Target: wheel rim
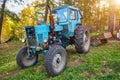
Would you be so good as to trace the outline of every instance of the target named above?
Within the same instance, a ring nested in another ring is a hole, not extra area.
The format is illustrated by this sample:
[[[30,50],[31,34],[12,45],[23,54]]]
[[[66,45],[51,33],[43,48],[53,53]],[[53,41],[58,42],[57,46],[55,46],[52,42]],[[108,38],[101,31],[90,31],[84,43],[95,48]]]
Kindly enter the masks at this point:
[[[86,31],[83,36],[83,39],[84,47],[86,50],[86,52],[89,48],[90,44],[90,38],[89,33],[90,32]]]
[[[65,55],[63,51],[60,51],[58,52],[54,55],[52,63],[54,71],[56,72],[60,72],[64,66],[66,61],[65,59]]]
[[[87,41],[87,36],[88,35],[84,34],[83,39],[84,43],[88,42]]]
[[[34,64],[36,60],[37,57],[36,56],[33,52],[33,55],[32,53],[30,57],[28,56],[27,51],[27,50],[23,53],[22,57],[22,61],[25,66],[30,66]]]

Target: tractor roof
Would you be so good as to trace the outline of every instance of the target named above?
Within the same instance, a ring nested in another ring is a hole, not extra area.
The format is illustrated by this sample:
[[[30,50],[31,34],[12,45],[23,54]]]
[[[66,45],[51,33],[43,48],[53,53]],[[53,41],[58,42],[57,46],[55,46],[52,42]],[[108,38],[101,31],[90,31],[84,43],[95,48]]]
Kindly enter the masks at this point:
[[[68,6],[61,6],[53,9],[53,10],[57,10],[65,8],[76,9],[74,10],[79,10],[79,8],[75,8],[77,7],[66,5]]]

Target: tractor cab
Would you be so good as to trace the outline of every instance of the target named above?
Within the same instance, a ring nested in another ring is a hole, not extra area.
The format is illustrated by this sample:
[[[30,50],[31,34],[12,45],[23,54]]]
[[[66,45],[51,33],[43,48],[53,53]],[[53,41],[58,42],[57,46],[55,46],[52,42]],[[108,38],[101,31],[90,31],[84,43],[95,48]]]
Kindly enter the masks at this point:
[[[71,6],[61,6],[63,7],[59,7],[52,10],[52,15],[54,18],[55,23],[59,24],[57,25],[61,25],[68,24],[70,22],[72,22],[76,24],[76,23],[80,23],[80,18],[81,20],[82,16],[79,9]],[[38,24],[42,22],[45,22],[45,13],[41,12],[36,12],[36,19]],[[46,19],[47,24],[49,24],[49,20],[47,21]],[[47,16],[48,18],[48,13]]]
[[[52,13],[54,17],[55,23],[56,24],[63,27],[63,31],[62,32],[64,36],[68,37],[69,36],[73,36],[74,35],[74,31],[77,25],[80,24],[81,24],[81,20],[82,16],[79,9],[72,6],[61,6],[63,7],[59,7],[52,10]]]
[[[62,25],[63,24],[68,24],[68,22],[72,22],[73,20],[77,22],[75,23],[80,23],[80,18],[81,20],[82,16],[79,9],[71,6],[64,6],[62,7],[56,8],[52,10],[52,12],[54,16],[56,22]]]

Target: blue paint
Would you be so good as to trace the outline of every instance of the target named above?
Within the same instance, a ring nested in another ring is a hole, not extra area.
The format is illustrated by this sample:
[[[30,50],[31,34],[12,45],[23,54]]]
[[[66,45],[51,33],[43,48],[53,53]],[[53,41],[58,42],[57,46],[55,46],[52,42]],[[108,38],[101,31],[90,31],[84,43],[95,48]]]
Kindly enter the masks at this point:
[[[64,6],[62,7],[56,8],[51,11],[54,12],[55,24],[55,28],[54,30],[57,34],[57,38],[58,44],[62,45],[64,47],[68,46],[70,41],[70,39],[68,38],[73,37],[75,28],[76,28],[76,25],[81,23],[82,14],[81,16],[80,11],[79,9],[72,6]],[[31,39],[31,36],[30,34],[27,34],[32,32],[33,35],[32,36],[35,36],[35,39],[34,39],[36,43],[37,44],[33,47],[41,46],[39,47],[43,48],[41,51],[36,51],[37,54],[41,54],[46,52],[44,52],[45,50],[43,47],[44,41],[44,40],[49,38],[50,26],[50,24],[46,25],[45,22],[40,23],[39,25],[35,26],[34,27],[33,31],[32,29],[29,29],[33,27],[29,26],[25,28],[26,30],[26,35],[27,39]],[[64,41],[63,38],[63,37],[66,37]],[[33,50],[35,53],[35,48]],[[40,14],[42,14],[41,12]]]

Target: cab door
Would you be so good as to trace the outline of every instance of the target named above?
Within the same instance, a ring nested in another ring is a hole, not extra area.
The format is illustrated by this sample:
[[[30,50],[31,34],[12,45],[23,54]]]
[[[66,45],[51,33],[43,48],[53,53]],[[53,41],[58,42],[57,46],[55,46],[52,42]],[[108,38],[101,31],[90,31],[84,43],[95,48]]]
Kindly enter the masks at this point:
[[[78,11],[73,9],[70,9],[70,19],[69,30],[71,34],[71,36],[73,36],[75,28],[76,28],[76,24],[78,23],[77,19],[78,21]]]

